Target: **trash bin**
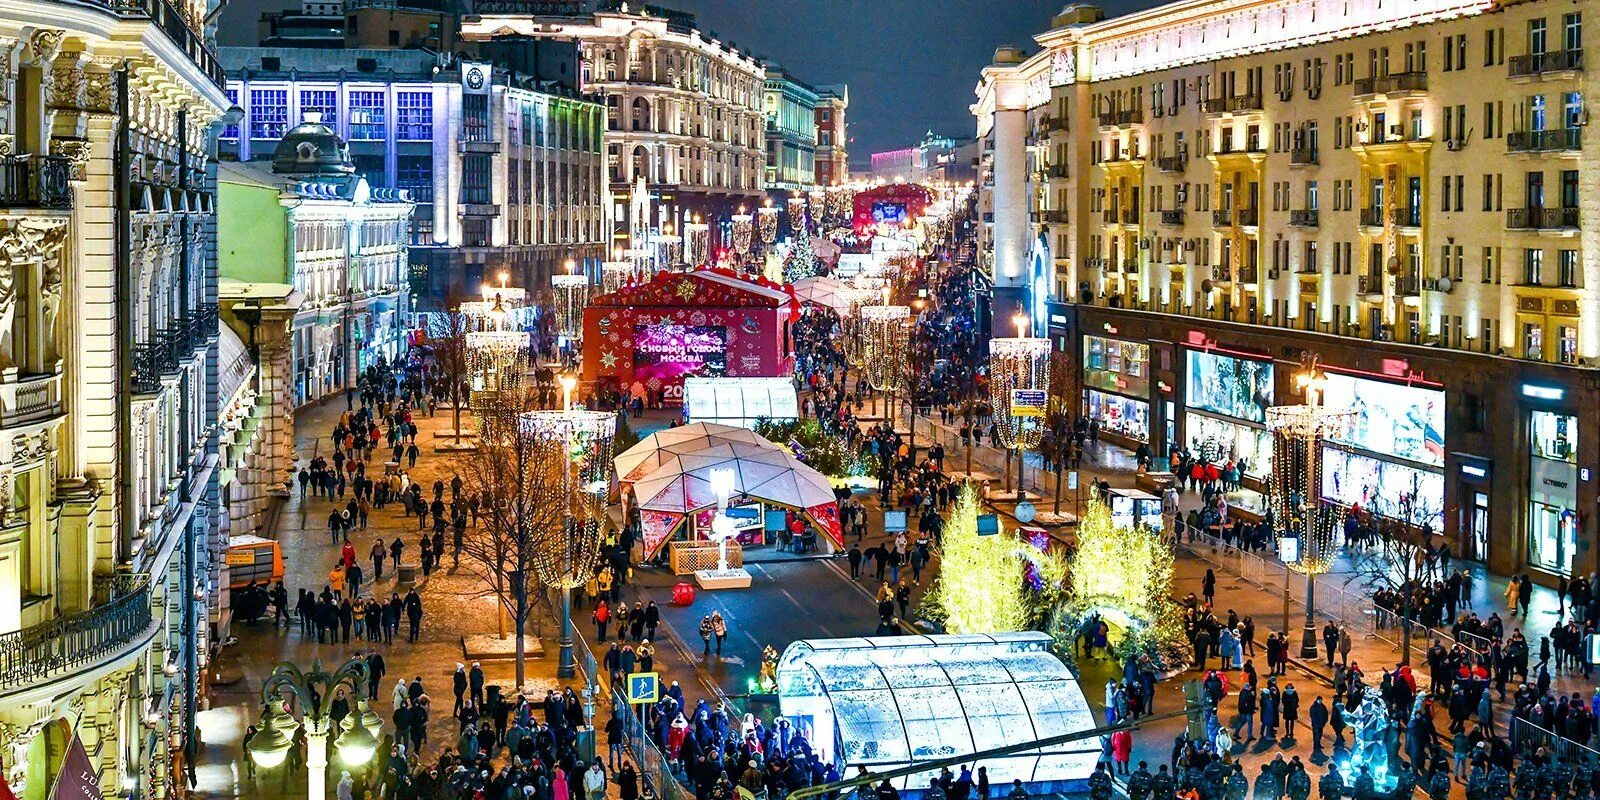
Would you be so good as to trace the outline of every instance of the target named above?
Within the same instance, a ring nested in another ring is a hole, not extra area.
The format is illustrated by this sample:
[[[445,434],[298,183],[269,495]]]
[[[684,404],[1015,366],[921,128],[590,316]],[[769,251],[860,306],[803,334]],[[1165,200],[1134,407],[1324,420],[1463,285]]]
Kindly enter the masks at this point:
[[[593,726],[581,726],[576,733],[576,744],[577,759],[586,764],[594,763],[596,753],[595,730]]]

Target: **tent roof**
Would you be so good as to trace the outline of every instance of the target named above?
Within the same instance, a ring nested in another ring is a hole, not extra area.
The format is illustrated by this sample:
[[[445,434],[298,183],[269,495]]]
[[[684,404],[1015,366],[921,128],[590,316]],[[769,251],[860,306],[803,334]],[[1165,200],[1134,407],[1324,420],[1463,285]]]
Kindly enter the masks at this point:
[[[648,476],[676,455],[701,451],[718,444],[740,444],[777,450],[778,446],[750,430],[735,426],[701,422],[666,429],[650,435],[614,459],[618,480],[625,482],[633,482]]]
[[[588,306],[679,307],[689,306],[782,308],[793,304],[793,298],[786,288],[761,279],[747,279],[722,270],[706,268],[687,273],[659,272],[645,283],[623,287],[613,292],[592,298]]]
[[[785,450],[746,444],[723,443],[691,453],[674,455],[643,479],[633,485],[640,509],[676,513],[687,513],[716,506],[718,499],[711,485],[712,472],[721,469],[733,470],[735,495],[797,509],[805,509],[835,501],[831,485],[825,476],[801,462]]]
[[[854,289],[845,283],[829,277],[813,276],[794,281],[791,286],[796,298],[804,302],[828,308],[842,315],[849,313],[851,304],[850,300]]]

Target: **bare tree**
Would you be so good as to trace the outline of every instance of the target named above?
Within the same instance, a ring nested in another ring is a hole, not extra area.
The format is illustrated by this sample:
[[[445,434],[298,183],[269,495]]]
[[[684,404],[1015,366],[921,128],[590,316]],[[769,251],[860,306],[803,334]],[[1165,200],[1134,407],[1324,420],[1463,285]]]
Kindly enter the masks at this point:
[[[1401,664],[1411,664],[1412,634],[1420,606],[1417,601],[1424,582],[1432,572],[1430,544],[1427,529],[1390,520],[1382,523],[1377,550],[1355,560],[1352,582],[1360,585],[1371,595],[1375,596],[1381,591],[1394,598],[1393,612],[1398,615],[1402,638],[1401,646]]]
[[[467,398],[464,384],[469,374],[469,358],[465,335],[472,329],[472,318],[459,309],[464,297],[452,294],[445,301],[445,310],[430,314],[427,333],[440,379],[445,381],[448,398],[452,405],[454,439],[458,445],[461,438],[461,409]]]
[[[499,425],[491,425],[481,432],[483,446],[457,460],[465,491],[479,494],[483,502],[478,523],[468,529],[462,545],[470,570],[482,578],[513,623],[516,641],[516,685],[525,683],[526,624],[533,611],[532,599],[540,597],[541,560],[559,559],[566,552],[565,543],[571,537],[568,499],[564,495],[572,483],[564,478],[569,461],[562,447]]]

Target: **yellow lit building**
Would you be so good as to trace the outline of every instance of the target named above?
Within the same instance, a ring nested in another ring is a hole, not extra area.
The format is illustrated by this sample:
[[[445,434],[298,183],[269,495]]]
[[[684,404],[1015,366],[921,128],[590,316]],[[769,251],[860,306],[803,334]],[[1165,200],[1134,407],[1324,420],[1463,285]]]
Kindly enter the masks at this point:
[[[1580,188],[1599,144],[1587,131],[1584,23],[1600,21],[1600,3],[1548,0],[1183,0],[1107,20],[1095,6],[1068,5],[1029,52],[1002,47],[977,86],[976,115],[998,302],[1026,302],[1081,363],[1075,394],[1085,412],[1129,448],[1146,442],[1162,457],[1174,446],[1248,461],[1258,477],[1270,462],[1270,439],[1250,402],[1219,409],[1218,381],[1259,380],[1256,404],[1292,401],[1294,363],[1311,352],[1351,382],[1350,397],[1376,420],[1337,452],[1339,484],[1323,487],[1329,501],[1371,508],[1441,535],[1454,554],[1553,578],[1595,570],[1592,466],[1600,455],[1593,368],[1600,365],[1600,208]]]

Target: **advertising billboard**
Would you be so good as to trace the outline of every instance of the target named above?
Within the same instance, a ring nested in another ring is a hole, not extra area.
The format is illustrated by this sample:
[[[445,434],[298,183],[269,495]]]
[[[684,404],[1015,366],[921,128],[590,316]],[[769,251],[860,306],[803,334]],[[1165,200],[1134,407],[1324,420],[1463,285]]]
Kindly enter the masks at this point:
[[[1445,393],[1442,389],[1431,389],[1360,378],[1329,372],[1322,401],[1330,408],[1347,408],[1355,410],[1355,418],[1347,435],[1335,437],[1334,441],[1357,448],[1434,466],[1442,466],[1444,461]]]
[[[1443,530],[1444,480],[1441,473],[1419,469],[1327,446],[1323,455],[1323,498],[1348,506],[1358,505],[1366,511],[1417,526],[1427,525],[1436,532]]]
[[[1265,423],[1267,408],[1273,404],[1273,364],[1268,361],[1232,357],[1207,351],[1189,350],[1187,356],[1186,404],[1189,408],[1203,410],[1229,417],[1260,423]]]
[[[726,374],[727,331],[724,326],[700,325],[651,324],[634,326],[634,378],[647,382],[657,381],[662,385],[681,386],[684,377],[690,375],[720,377]]]
[[[1265,429],[1231,422],[1213,417],[1191,413],[1186,416],[1185,430],[1189,449],[1198,457],[1219,465],[1228,463],[1243,464],[1242,472],[1248,475],[1262,477],[1270,474],[1273,455],[1273,435]]]

